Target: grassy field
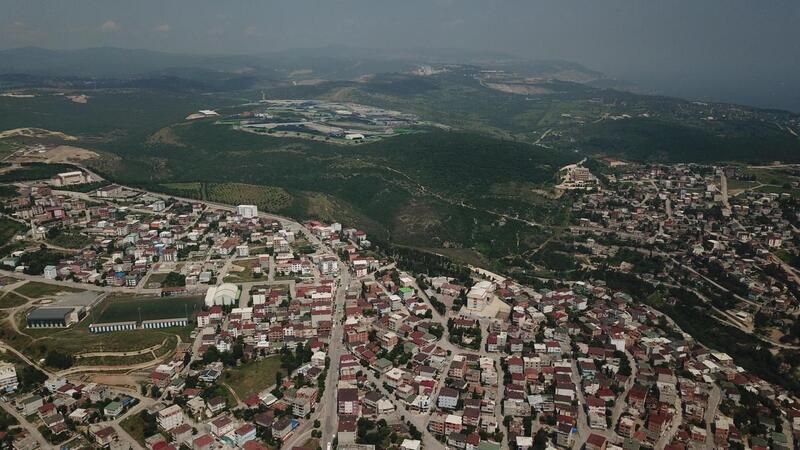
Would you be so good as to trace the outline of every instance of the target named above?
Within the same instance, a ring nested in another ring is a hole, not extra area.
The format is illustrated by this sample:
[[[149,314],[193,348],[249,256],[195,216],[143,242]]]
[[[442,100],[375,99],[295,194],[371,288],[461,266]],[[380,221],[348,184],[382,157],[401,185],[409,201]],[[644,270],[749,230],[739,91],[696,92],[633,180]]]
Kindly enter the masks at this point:
[[[4,200],[11,199],[17,197],[19,193],[17,187],[12,185],[0,185],[0,199]]]
[[[774,193],[778,194],[787,193],[795,197],[800,197],[800,189],[789,189],[779,186],[769,185],[765,185],[759,187],[754,190],[758,192],[769,193]]]
[[[58,173],[76,170],[75,166],[64,164],[27,163],[23,163],[20,167],[11,171],[0,174],[0,181],[7,182],[38,180],[50,178]]]
[[[145,439],[150,436],[144,436],[145,423],[139,414],[134,414],[127,417],[122,421],[120,422],[120,426],[134,439],[143,446],[145,445]]]
[[[93,242],[93,239],[83,234],[72,231],[59,232],[55,237],[48,238],[49,243],[56,246],[72,249],[79,249],[84,247]]]
[[[0,297],[0,308],[4,308],[3,309],[16,307],[24,304],[28,301],[14,292],[7,292],[6,294]]]
[[[119,297],[110,297],[95,309],[92,316],[95,323],[102,323],[138,320],[141,313],[141,320],[150,320],[171,318],[186,317],[202,307],[203,299],[199,297],[173,298],[151,297],[140,297],[123,296]]]
[[[13,220],[4,217],[0,217],[0,245],[6,244],[12,237],[26,229],[25,225]]]
[[[759,185],[759,182],[755,181],[738,180],[734,179],[728,179],[727,184],[729,190],[738,190],[749,189]]]
[[[39,298],[52,296],[62,292],[70,293],[81,292],[83,290],[71,287],[31,281],[14,290],[17,293],[32,298]]]
[[[25,334],[16,333],[7,320],[2,323],[2,333],[4,341],[25,354],[34,361],[44,357],[49,351],[56,351],[73,355],[90,352],[123,352],[139,350],[161,344],[165,340],[180,335],[184,342],[188,342],[191,328],[169,328],[154,330],[142,330],[96,334],[90,333],[88,329],[88,319],[68,329],[25,329],[25,323],[26,311],[17,314],[12,320],[16,321],[19,327]],[[115,358],[107,361],[112,364],[118,363],[122,365],[130,364],[124,359]],[[89,360],[78,362],[84,364]]]
[[[266,280],[268,274],[266,270],[261,272],[261,277],[256,277],[252,269],[260,264],[257,258],[256,259],[240,260],[235,261],[233,264],[244,268],[244,270],[240,272],[229,271],[224,280],[226,282],[233,282],[235,283],[248,282],[256,280]]]
[[[756,180],[761,183],[779,186],[795,181],[799,181],[800,177],[792,173],[789,169],[783,168],[746,168],[743,173],[750,175],[755,176]]]
[[[285,375],[285,371],[281,367],[281,360],[279,356],[275,355],[266,358],[250,362],[236,368],[229,369],[225,377],[225,382],[234,389],[240,399],[244,399],[250,395],[261,391],[271,386],[275,383],[275,376],[279,371]]]
[[[158,186],[165,192],[180,197],[200,199],[204,199],[204,183],[196,182],[189,182],[187,183],[165,183]]]
[[[275,212],[280,211],[288,207],[292,201],[291,195],[285,189],[269,186],[235,183],[228,183],[224,184],[210,184],[207,188],[207,192],[208,200],[230,204],[256,204],[261,210]]]

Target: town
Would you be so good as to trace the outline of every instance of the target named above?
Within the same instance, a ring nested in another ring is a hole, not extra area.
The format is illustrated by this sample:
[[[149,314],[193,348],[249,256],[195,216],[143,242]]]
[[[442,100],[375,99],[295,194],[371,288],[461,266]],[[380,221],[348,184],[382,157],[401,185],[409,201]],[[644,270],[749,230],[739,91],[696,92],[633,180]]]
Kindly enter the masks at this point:
[[[800,431],[800,409],[790,352],[796,352],[799,275],[790,258],[798,253],[797,180],[791,177],[780,188],[751,179],[742,169],[727,166],[610,164],[615,170],[596,175],[579,165],[569,166],[561,187],[576,195],[565,236],[587,276],[580,280],[537,277],[525,283],[480,267],[452,263],[442,256],[376,246],[365,231],[342,224],[310,220],[303,223],[262,212],[257,205],[227,205],[166,195],[103,181],[100,176],[80,167],[41,180],[4,185],[3,227],[9,236],[2,260],[3,361],[0,368],[2,440],[13,448],[210,449],[457,449],[472,450],[562,448],[610,449],[795,448]],[[706,327],[721,326],[752,339],[753,347],[714,348],[693,329],[698,310]]]

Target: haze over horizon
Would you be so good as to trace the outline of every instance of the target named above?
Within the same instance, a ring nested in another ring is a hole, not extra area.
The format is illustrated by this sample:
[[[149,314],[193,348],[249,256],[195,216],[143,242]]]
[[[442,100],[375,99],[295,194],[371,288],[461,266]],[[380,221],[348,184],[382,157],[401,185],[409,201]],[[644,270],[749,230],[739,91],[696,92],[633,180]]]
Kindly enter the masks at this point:
[[[176,52],[223,54],[254,54],[287,49],[344,46],[355,48],[436,49],[447,48],[506,53],[529,59],[556,59],[576,62],[615,78],[633,81],[642,87],[677,96],[734,102],[800,111],[800,58],[796,57],[796,44],[800,38],[800,3],[784,0],[756,3],[743,0],[636,2],[623,0],[554,2],[544,1],[413,0],[397,2],[359,0],[270,2],[245,1],[232,4],[207,0],[159,2],[149,0],[134,2],[87,0],[60,2],[2,0],[5,18],[0,19],[0,47],[9,48],[32,46],[59,49],[72,49],[107,46]]]

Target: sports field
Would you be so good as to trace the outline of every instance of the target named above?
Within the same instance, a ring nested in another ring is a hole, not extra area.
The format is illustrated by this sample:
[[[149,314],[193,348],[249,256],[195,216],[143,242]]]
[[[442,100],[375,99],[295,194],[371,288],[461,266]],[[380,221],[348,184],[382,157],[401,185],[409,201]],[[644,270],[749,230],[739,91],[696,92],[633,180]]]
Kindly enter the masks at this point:
[[[144,297],[126,296],[124,297],[110,297],[97,307],[93,313],[92,323],[103,323],[160,319],[186,317],[201,309],[203,302],[203,297],[186,297],[180,298],[158,297]]]

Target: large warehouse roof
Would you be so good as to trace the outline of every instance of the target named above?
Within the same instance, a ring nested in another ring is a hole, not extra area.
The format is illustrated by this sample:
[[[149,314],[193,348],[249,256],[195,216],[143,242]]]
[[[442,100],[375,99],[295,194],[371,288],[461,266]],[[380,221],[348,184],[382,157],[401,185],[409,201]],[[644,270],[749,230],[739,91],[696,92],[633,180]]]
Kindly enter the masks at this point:
[[[216,287],[209,287],[205,299],[205,303],[207,306],[220,305],[231,305],[239,296],[239,289],[237,285],[230,283],[224,283]]]
[[[28,320],[63,320],[68,314],[72,313],[74,308],[37,308],[28,314]]]

